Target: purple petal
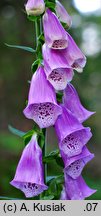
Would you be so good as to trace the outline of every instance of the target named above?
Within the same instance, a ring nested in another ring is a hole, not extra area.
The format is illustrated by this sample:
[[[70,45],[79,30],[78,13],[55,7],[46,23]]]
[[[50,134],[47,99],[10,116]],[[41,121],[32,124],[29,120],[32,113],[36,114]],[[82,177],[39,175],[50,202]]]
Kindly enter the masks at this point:
[[[72,18],[71,17],[67,12],[63,5],[57,0],[56,1],[56,5],[55,10],[56,8],[56,13],[60,21],[67,24],[67,25],[69,28],[72,24]]]
[[[65,187],[64,185],[63,188],[63,189],[60,196],[60,200],[70,200],[66,192]]]
[[[83,178],[81,177],[83,176],[78,177],[77,179],[73,179],[66,174],[65,175],[65,188],[67,196],[71,199],[69,200],[83,200],[88,197],[92,195],[92,194],[96,192],[96,190],[94,190],[88,187],[85,182]]]
[[[82,72],[84,67],[86,63],[86,58],[85,56],[76,44],[72,37],[71,37],[69,33],[67,33],[68,35],[68,46],[65,50],[64,48],[64,54],[69,63],[69,65],[73,67],[73,68],[79,72]]]
[[[44,0],[28,0],[25,6],[26,11],[28,15],[34,15],[34,16],[42,14],[45,10],[45,7]]]
[[[44,183],[43,165],[42,162],[42,151],[38,145],[36,138],[36,134],[35,136],[34,134],[31,140],[27,146],[25,148],[22,154],[21,158],[17,167],[16,173],[14,178],[11,182],[11,186],[12,185],[17,188],[24,192],[25,196],[27,197],[31,197],[39,195],[41,193],[48,188]]]
[[[66,109],[62,106],[62,115],[59,116],[55,124],[55,127],[57,135],[59,139],[59,147],[61,152],[63,151],[67,156],[68,157],[72,157],[81,153],[82,151],[83,146],[88,142],[92,135],[90,131],[90,128],[85,128],[75,117],[70,111]]]
[[[47,80],[44,72],[43,67],[39,67],[35,74],[33,75],[30,88],[28,100],[28,104],[26,108],[24,110],[24,114],[27,118],[32,119],[38,124],[40,128],[45,128],[50,126],[54,124],[59,114],[60,116],[61,112],[61,107],[57,104],[56,99],[56,95],[53,88]]]
[[[45,41],[47,45],[51,48],[56,49],[63,49],[67,47],[68,45],[68,36],[66,32],[59,21],[56,15],[53,13],[48,9],[47,8],[46,12],[43,17],[43,25],[44,31]]]
[[[74,179],[78,178],[80,176],[83,169],[86,164],[91,160],[92,160],[93,157],[94,159],[94,154],[90,153],[86,146],[84,146],[81,154],[80,154],[69,159],[67,157],[65,154],[62,154],[62,158],[64,162],[65,166],[65,173],[66,173],[71,177]]]
[[[91,112],[84,108],[81,103],[77,92],[75,88],[74,88],[72,84],[69,83],[64,91],[63,102],[66,108],[70,110],[81,123],[85,121],[87,119],[92,115],[96,112]]]
[[[48,48],[49,47],[45,44],[44,43],[42,50],[43,51],[44,65],[45,71],[47,78],[49,81],[53,86],[56,90],[62,90],[66,88],[67,83],[71,81],[73,77],[74,73],[73,74],[73,69],[69,66],[68,62],[65,57],[65,55],[63,55],[62,50],[55,50]]]

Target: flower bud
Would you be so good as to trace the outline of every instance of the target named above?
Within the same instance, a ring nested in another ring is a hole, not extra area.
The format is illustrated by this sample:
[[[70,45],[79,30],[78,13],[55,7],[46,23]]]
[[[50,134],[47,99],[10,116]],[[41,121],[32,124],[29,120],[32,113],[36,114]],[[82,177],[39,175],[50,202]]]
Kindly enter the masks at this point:
[[[26,11],[28,15],[32,15],[36,16],[42,14],[45,10],[45,5],[43,0],[28,0],[25,6]]]
[[[66,10],[62,4],[57,0],[56,1],[56,6],[55,10],[56,8],[56,13],[60,21],[66,24],[67,24],[67,25],[69,28],[72,24],[72,18],[71,17]]]

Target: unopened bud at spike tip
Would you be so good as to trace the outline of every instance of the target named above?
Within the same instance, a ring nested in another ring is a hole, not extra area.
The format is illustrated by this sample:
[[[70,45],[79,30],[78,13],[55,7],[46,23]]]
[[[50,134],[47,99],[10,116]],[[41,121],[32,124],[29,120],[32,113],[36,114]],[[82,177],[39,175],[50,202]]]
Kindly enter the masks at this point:
[[[37,16],[42,14],[45,10],[45,5],[43,0],[28,0],[25,6],[26,11],[28,15]]]

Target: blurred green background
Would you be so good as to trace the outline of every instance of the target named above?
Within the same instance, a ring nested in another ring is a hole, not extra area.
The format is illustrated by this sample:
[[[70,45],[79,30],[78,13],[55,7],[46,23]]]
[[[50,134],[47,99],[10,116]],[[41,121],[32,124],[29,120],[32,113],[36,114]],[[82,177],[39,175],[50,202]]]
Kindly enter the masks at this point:
[[[31,65],[34,60],[34,56],[28,52],[15,49],[7,48],[3,43],[23,45],[35,47],[35,31],[33,23],[28,21],[24,12],[24,8],[25,0],[0,0],[0,196],[16,197],[21,198],[25,198],[20,191],[12,187],[9,183],[13,178],[18,161],[19,161],[24,144],[21,139],[11,134],[8,130],[8,123],[20,130],[25,131],[32,129],[33,122],[24,118],[22,111],[24,108],[28,93],[29,85],[27,81],[31,79]],[[70,0],[65,0],[60,2],[62,2],[73,18],[73,23],[72,27],[69,31],[87,56],[87,64],[82,74],[75,73],[73,84],[77,89],[81,98],[81,100],[85,107],[92,111],[96,111],[95,115],[85,122],[85,125],[92,127],[93,136],[88,145],[90,150],[95,153],[95,159],[89,163],[83,171],[83,175],[89,186],[98,190],[93,196],[89,197],[89,199],[101,199],[101,145],[100,141],[101,129],[101,58],[101,9],[95,13],[81,13],[75,6],[74,1]],[[49,144],[48,151],[57,148],[57,141],[52,127],[51,129],[48,129],[48,142]],[[54,175],[60,172],[60,169],[52,164],[48,168],[49,174]],[[84,2],[87,4],[88,0]]]

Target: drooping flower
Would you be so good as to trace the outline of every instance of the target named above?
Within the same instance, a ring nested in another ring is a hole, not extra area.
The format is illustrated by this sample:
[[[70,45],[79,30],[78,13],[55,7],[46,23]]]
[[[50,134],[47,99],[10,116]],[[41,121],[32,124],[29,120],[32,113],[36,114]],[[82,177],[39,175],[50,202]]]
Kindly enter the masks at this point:
[[[45,11],[45,7],[44,0],[28,0],[25,6],[26,11],[28,15],[34,15],[35,16],[40,15]]]
[[[50,49],[45,43],[42,48],[44,63],[44,67],[47,78],[49,81],[53,86],[56,90],[62,90],[66,88],[67,83],[71,81],[73,77],[74,73],[72,68],[69,65],[67,60],[64,55],[63,56],[60,49],[60,51],[58,50]]]
[[[42,162],[42,151],[38,145],[36,135],[34,134],[31,139],[31,140],[27,146],[25,148],[22,154],[21,158],[17,167],[16,173],[14,179],[10,182],[12,183],[10,184],[19,189],[24,193],[26,197],[31,197],[36,196],[43,192],[43,191],[48,189],[48,188],[44,183],[43,165]]]
[[[57,16],[48,9],[47,8],[46,12],[43,17],[43,25],[44,31],[45,41],[47,45],[51,48],[56,49],[63,49],[67,47],[68,45],[68,37],[67,33],[62,26],[57,17]]]
[[[82,171],[84,167],[88,162],[94,158],[94,154],[90,153],[86,146],[84,146],[82,150],[82,153],[76,156],[72,157],[68,159],[68,158],[65,153],[62,152],[62,158],[64,162],[65,166],[64,170],[65,172],[66,173],[71,177],[74,179],[78,178],[81,174]]]
[[[65,153],[68,158],[78,155],[82,152],[82,149],[84,145],[88,142],[92,135],[90,131],[90,128],[85,128],[76,118],[71,112],[64,107],[62,105],[62,115],[61,115],[58,117],[56,122],[55,125],[56,132],[59,139],[59,147],[62,155],[62,152]]]
[[[86,63],[86,58],[85,56],[79,48],[73,39],[70,35],[71,34],[67,33],[68,35],[68,46],[67,48],[63,50],[63,54],[68,61],[70,66],[74,67],[72,68],[79,72],[82,72],[84,67]]]
[[[61,199],[78,200],[83,200],[88,197],[95,193],[96,191],[96,190],[89,188],[82,177],[83,176],[79,176],[77,179],[73,179],[65,173],[64,172],[65,178],[65,183],[64,188],[65,188],[63,192],[65,193],[65,196],[63,196],[62,194]]]
[[[87,119],[92,115],[96,112],[93,112],[89,111],[83,107],[80,101],[78,94],[76,90],[73,86],[73,85],[69,83],[68,85],[67,83],[67,86],[64,91],[63,102],[65,107],[69,109],[81,123],[85,121]]]
[[[33,75],[30,87],[29,95],[28,100],[28,104],[26,108],[24,110],[24,114],[27,118],[32,119],[38,124],[40,128],[45,128],[50,126],[54,124],[59,114],[60,116],[61,112],[61,107],[57,104],[56,99],[56,95],[53,88],[46,78],[43,67],[40,66],[34,75]]]
[[[69,28],[72,24],[72,18],[71,17],[66,10],[62,4],[57,0],[56,1],[56,8],[55,6],[56,13],[60,21],[66,24],[67,24],[67,25]]]

